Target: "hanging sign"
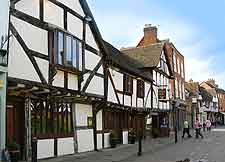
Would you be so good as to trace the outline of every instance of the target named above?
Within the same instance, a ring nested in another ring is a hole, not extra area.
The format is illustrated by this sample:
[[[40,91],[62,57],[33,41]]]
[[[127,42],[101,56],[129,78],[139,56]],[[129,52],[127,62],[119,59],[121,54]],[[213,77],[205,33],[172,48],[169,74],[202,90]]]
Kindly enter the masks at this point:
[[[158,99],[161,100],[166,100],[166,89],[158,89]]]

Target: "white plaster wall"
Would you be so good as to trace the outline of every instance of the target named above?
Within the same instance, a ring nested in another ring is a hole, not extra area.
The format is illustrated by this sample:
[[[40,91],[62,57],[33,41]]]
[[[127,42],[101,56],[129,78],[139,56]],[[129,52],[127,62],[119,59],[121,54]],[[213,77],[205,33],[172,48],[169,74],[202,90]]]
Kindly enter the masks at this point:
[[[68,89],[74,90],[78,90],[78,76],[70,73],[68,73]]]
[[[93,70],[99,62],[101,58],[101,57],[87,50],[85,52],[85,66],[86,66],[85,68],[89,70]],[[103,74],[103,67],[101,66],[98,71],[98,73]]]
[[[72,138],[59,138],[57,142],[58,148],[58,154],[59,156],[66,155],[74,154],[75,153],[74,150],[74,139]]]
[[[158,88],[155,86],[153,86],[154,91],[153,96],[153,108],[158,108],[158,97],[157,99],[158,92]]]
[[[112,77],[114,81],[115,86],[117,90],[123,91],[123,74],[119,72],[118,72],[115,70],[110,69],[110,72]]]
[[[94,48],[95,49],[99,51],[99,49],[95,40],[92,32],[88,24],[86,27],[86,40],[87,44]]]
[[[54,85],[52,86],[61,87],[63,88],[64,86],[64,72],[62,71],[57,70],[57,74],[55,76],[52,84]]]
[[[78,148],[78,152],[80,153],[82,152],[93,151],[94,149],[94,144],[93,129],[89,129],[87,130],[78,130],[77,133]]]
[[[123,131],[123,144],[128,144],[128,131]]]
[[[129,106],[131,106],[131,96],[124,95],[124,105]]]
[[[159,109],[163,109],[163,107],[161,106],[163,106],[161,101],[160,103],[159,101]]]
[[[110,133],[104,133],[104,146],[105,148],[109,148],[110,146]]]
[[[152,87],[151,86],[150,84],[145,82],[145,102],[148,102],[146,103],[146,107],[151,107],[151,89],[150,91],[148,90]],[[149,91],[149,95],[148,93]],[[146,100],[147,100],[148,101],[146,101]]]
[[[102,149],[102,134],[97,134],[97,149]]]
[[[64,27],[64,23],[62,22],[64,22],[63,18],[64,20],[64,16],[63,9],[58,6],[54,4],[49,1],[45,1],[44,14],[44,21],[46,21],[47,22],[55,25],[62,28]]]
[[[79,2],[79,0],[57,0],[62,3],[71,9],[79,14],[84,17],[85,15]]]
[[[40,159],[52,157],[54,157],[54,139],[47,139],[43,140],[38,140],[37,145],[37,158]]]
[[[39,58],[35,57],[36,63],[37,61],[38,66],[44,77],[47,82],[48,82],[49,76],[49,61]]]
[[[117,92],[120,102],[121,105],[123,102],[123,95],[118,93]]]
[[[41,82],[39,77],[33,66],[31,62],[22,48],[14,36],[10,38],[9,45],[9,53],[8,72],[8,76],[10,77],[27,80],[32,81]]]
[[[86,91],[88,93],[100,95],[102,95],[103,97],[104,93],[104,79],[100,77],[96,76],[94,76],[89,85]]]
[[[136,105],[137,100],[136,102],[137,92],[137,80],[135,79],[133,79],[133,89],[132,102],[132,106],[135,107],[139,105],[137,105],[138,103]]]
[[[143,103],[143,99],[141,98],[137,98],[137,107],[143,107],[144,106]]]
[[[118,103],[115,92],[114,90],[110,79],[108,79],[108,99],[107,99],[109,102]]]
[[[16,9],[29,15],[39,19],[39,9],[40,11],[39,6],[40,6],[39,4],[39,0],[22,0],[18,2],[17,2],[15,6]]]
[[[20,35],[24,41],[28,48],[43,54],[46,55],[48,55],[48,33],[47,31],[36,27],[28,23],[13,16],[11,16],[11,21]]]
[[[87,119],[88,117],[92,117],[93,116],[92,111],[92,105],[78,104],[77,103],[75,107],[76,111],[76,122],[77,126],[88,126]]]
[[[101,110],[97,113],[96,118],[97,127],[96,125],[97,129],[98,130],[102,130],[103,129],[102,126],[103,121],[102,118],[102,110]]]
[[[73,15],[69,13],[68,14],[67,20],[68,26],[68,31],[70,32],[75,36],[82,40],[83,38],[83,24],[82,20],[81,20]]]

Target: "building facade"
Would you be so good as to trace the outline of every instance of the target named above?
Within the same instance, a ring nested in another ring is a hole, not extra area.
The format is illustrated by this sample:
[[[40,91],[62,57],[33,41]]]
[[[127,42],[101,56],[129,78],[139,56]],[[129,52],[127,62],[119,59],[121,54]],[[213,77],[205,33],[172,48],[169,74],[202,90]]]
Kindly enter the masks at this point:
[[[168,51],[166,47],[170,43],[167,41],[163,41],[157,42],[155,38],[149,39],[154,35],[151,30],[155,30],[151,26],[147,26],[144,30],[144,35],[143,42],[146,38],[146,44],[140,42],[138,46],[136,47],[124,48],[120,50],[127,56],[142,63],[144,65],[139,67],[142,71],[146,73],[150,73],[154,81],[152,94],[152,105],[154,112],[150,113],[149,117],[152,122],[152,130],[154,130],[160,134],[162,136],[169,136],[169,124],[170,126],[169,114],[172,110],[170,100],[170,92],[171,90],[170,79],[172,79],[173,74],[171,65],[169,61]]]
[[[8,78],[7,107],[6,111],[7,119],[7,144],[15,142],[21,146],[20,150],[23,159],[31,160],[31,155],[32,149],[37,149],[37,158],[40,159],[96,150],[104,148],[110,147],[109,140],[111,131],[117,132],[120,144],[128,144],[128,129],[134,129],[137,135],[144,134],[145,122],[145,118],[152,109],[153,105],[153,82],[152,73],[148,72],[143,72],[138,68],[143,65],[132,59],[124,55],[117,49],[103,40],[93,16],[85,0],[19,0],[10,2],[10,14],[9,29],[11,37],[9,44],[9,67]],[[37,148],[31,148],[31,140],[37,138]],[[165,111],[169,109],[166,99],[163,103]],[[166,57],[162,54],[162,61]],[[169,82],[165,77],[165,84]]]

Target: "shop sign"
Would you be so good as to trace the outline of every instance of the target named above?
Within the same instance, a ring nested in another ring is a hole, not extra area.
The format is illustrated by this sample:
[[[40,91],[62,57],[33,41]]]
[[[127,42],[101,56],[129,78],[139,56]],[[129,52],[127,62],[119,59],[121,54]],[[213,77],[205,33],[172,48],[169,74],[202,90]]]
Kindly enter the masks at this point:
[[[158,99],[161,100],[166,100],[166,89],[158,89]]]
[[[0,88],[3,88],[4,84],[3,80],[0,80]]]

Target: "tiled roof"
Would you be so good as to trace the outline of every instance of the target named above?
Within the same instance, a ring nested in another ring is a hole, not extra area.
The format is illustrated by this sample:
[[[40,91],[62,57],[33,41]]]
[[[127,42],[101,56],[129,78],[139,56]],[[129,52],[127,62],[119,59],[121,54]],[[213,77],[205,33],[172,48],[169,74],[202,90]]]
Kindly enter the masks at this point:
[[[160,57],[163,50],[164,44],[166,42],[160,42],[162,43],[151,44],[153,45],[139,47],[129,48],[125,48],[121,49],[122,53],[127,56],[139,62],[140,64],[139,68],[153,67],[157,67],[160,61]]]
[[[123,54],[119,50],[109,43],[105,41],[104,42],[105,46],[107,49],[107,60],[112,61],[113,64],[116,65],[130,73],[132,73],[134,75],[141,77],[150,81],[154,81],[153,80],[150,74],[139,69],[139,67],[141,67],[143,66],[142,63]]]

